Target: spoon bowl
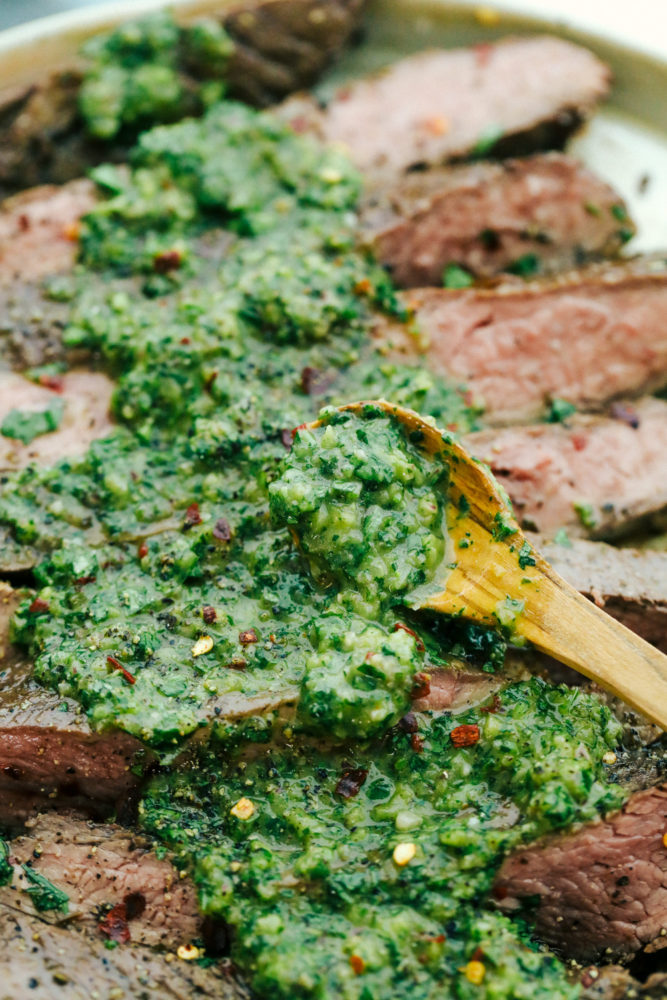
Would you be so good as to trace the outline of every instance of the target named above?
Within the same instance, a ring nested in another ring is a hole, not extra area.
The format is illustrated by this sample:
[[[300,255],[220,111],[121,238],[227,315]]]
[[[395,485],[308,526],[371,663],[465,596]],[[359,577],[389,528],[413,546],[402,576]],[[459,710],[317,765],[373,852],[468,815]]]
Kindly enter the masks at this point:
[[[486,466],[470,455],[456,440],[413,411],[381,400],[348,404],[339,409],[358,412],[370,404],[400,422],[426,452],[449,466],[447,517],[450,557],[427,591],[417,594],[412,607],[464,618],[509,632],[514,642],[527,643],[590,678],[667,730],[667,657],[586,599],[558,575],[526,538],[512,513],[509,500]]]

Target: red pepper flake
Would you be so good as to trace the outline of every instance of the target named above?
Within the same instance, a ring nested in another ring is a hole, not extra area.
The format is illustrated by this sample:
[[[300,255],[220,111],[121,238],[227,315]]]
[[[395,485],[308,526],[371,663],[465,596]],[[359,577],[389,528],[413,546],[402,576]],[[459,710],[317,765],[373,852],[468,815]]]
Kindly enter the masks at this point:
[[[450,740],[455,747],[462,747],[475,745],[480,740],[480,728],[475,724],[464,724],[456,727],[450,732]]]
[[[49,611],[49,603],[40,597],[36,597],[29,606],[28,611],[34,614],[44,613]]]
[[[638,429],[641,423],[640,418],[635,409],[631,405],[618,401],[613,403],[610,408],[610,414],[613,419],[619,420],[625,423],[633,429]]]
[[[416,647],[419,652],[423,652],[425,648],[423,641],[413,629],[401,622],[394,623],[393,631],[395,632],[400,630],[404,631],[413,637],[416,642]]]
[[[54,392],[61,394],[64,390],[64,380],[61,375],[53,374],[40,374],[37,380],[38,384]]]
[[[28,215],[24,213],[21,213],[18,218],[18,228],[20,232],[25,232],[29,230],[31,226],[31,221]]]
[[[411,746],[412,750],[416,753],[422,753],[424,745],[424,737],[416,732],[411,735]]]
[[[430,675],[424,672],[418,672],[413,677],[413,685],[411,694],[414,699],[428,697],[430,693]]]
[[[74,584],[77,586],[82,586],[95,581],[97,576],[93,575],[87,575],[75,579]]]
[[[588,439],[586,435],[579,433],[575,433],[571,435],[571,440],[574,447],[576,451],[581,451],[585,449],[588,443]]]
[[[294,431],[290,429],[282,429],[281,432],[281,441],[284,447],[289,451],[293,443]]]
[[[182,263],[182,255],[180,251],[176,250],[170,250],[155,255],[153,261],[153,266],[155,271],[160,274],[165,274],[178,269]]]
[[[232,659],[229,663],[226,664],[226,668],[242,671],[246,669],[247,665],[247,661],[240,657]]]
[[[434,943],[439,944],[444,943],[447,939],[445,933],[441,933],[437,935],[425,935],[421,936],[421,940],[430,943]]]
[[[500,710],[501,706],[501,700],[497,692],[493,697],[491,704],[480,708],[480,712],[490,714],[496,714]]]
[[[219,518],[217,521],[213,529],[212,534],[215,539],[226,542],[231,541],[232,535],[231,528],[226,518]]]
[[[368,278],[364,278],[356,282],[354,289],[355,293],[359,295],[362,294],[369,294],[372,290],[372,284]]]
[[[122,665],[118,659],[111,655],[107,655],[107,663],[115,670],[119,671],[122,675],[124,679],[128,684],[133,685],[136,683],[136,678]]]
[[[127,909],[125,903],[122,902],[115,905],[98,925],[98,929],[103,936],[120,944],[125,944],[129,942],[131,937],[127,921]]]
[[[376,651],[369,651],[365,654],[364,661],[366,663],[371,663],[373,658],[377,655]]]
[[[294,439],[299,431],[306,428],[309,425],[305,422],[301,424],[292,429],[292,438]]]
[[[244,645],[255,643],[259,640],[256,632],[254,628],[246,630],[239,633],[239,642]]]
[[[141,559],[145,558],[148,554],[148,546],[146,542],[142,542],[138,548],[138,558]]]
[[[362,957],[353,953],[349,958],[349,963],[356,975],[361,975],[365,970],[365,963]]]
[[[191,343],[191,339],[189,337],[185,336],[180,339],[180,344],[184,346],[186,346],[190,344]]]
[[[202,610],[202,615],[203,619],[206,624],[211,624],[215,622],[217,618],[217,614],[216,609],[212,606],[204,606]]]
[[[460,425],[456,422],[451,422],[446,425],[446,426],[449,431],[453,432],[457,432]]]
[[[335,788],[335,793],[339,795],[344,799],[348,799],[356,796],[365,782],[368,774],[367,769],[361,768],[344,768],[342,776],[338,781]]]
[[[187,509],[185,513],[184,526],[186,530],[202,523],[202,520],[198,503],[194,501]]]
[[[502,884],[498,884],[493,887],[492,894],[496,900],[501,901],[505,899],[509,895],[509,891],[507,886]]]

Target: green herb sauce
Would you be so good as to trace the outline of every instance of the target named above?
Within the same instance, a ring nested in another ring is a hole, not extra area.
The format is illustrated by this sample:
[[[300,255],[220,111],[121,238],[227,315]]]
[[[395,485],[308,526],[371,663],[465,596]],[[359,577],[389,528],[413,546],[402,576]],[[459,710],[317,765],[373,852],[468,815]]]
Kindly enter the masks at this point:
[[[140,821],[192,871],[203,907],[235,928],[234,956],[260,997],[409,997],[570,998],[577,995],[556,959],[538,949],[488,904],[494,873],[508,850],[541,834],[589,820],[620,803],[623,793],[605,780],[601,756],[620,741],[620,727],[596,697],[534,681],[506,686],[494,711],[473,710],[463,716],[408,714],[416,679],[461,656],[491,671],[502,667],[504,640],[464,622],[416,619],[397,606],[413,586],[426,582],[444,556],[442,473],[386,420],[332,418],[316,433],[291,434],[323,406],[378,396],[417,409],[462,432],[476,427],[478,414],[466,405],[464,387],[447,385],[424,368],[388,362],[370,335],[376,311],[402,316],[387,276],[356,247],[355,226],[360,179],[342,154],[292,133],[270,115],[223,100],[201,118],[144,132],[124,168],[106,166],[94,171],[104,197],[83,224],[80,272],[52,292],[72,305],[65,342],[94,351],[118,381],[113,405],[118,428],[80,459],[6,476],[0,502],[0,520],[10,542],[38,551],[37,595],[26,600],[14,620],[14,637],[30,651],[39,681],[81,703],[95,728],[121,727],[156,749],[168,773],[149,780]],[[96,135],[140,124],[144,116],[177,115],[180,56],[189,42],[180,32],[174,50],[165,20],[123,29],[101,43],[82,99]],[[177,766],[186,739],[197,732],[203,749],[197,765]],[[476,745],[458,746],[453,731],[460,724],[478,728]],[[481,953],[486,973],[481,989],[464,970]],[[224,56],[224,38],[207,36],[216,70]],[[148,99],[136,97],[143,66]],[[500,519],[498,537],[512,532]]]

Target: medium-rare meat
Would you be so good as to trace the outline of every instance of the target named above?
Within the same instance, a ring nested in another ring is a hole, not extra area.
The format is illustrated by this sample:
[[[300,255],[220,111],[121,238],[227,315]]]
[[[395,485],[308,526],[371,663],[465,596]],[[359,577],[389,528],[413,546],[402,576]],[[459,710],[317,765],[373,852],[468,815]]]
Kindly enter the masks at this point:
[[[377,321],[376,337],[398,357],[422,355],[431,370],[464,383],[485,407],[485,420],[491,424],[531,420],[543,415],[550,399],[561,398],[584,408],[597,408],[613,397],[638,393],[667,384],[667,257],[653,256],[625,263],[598,265],[557,278],[527,282],[507,281],[494,288],[440,289],[418,289],[403,293],[404,300],[414,311],[415,331],[382,318]]]
[[[558,148],[609,90],[610,70],[588,50],[552,36],[535,36],[469,48],[423,52],[401,60],[379,74],[345,85],[322,110],[312,98],[296,97],[282,106],[281,113],[298,130],[315,132],[325,140],[344,144],[358,167],[367,174],[396,175],[412,167],[489,154],[494,156],[521,155],[547,148]]]
[[[465,442],[471,453],[488,464],[511,498],[517,517],[526,528],[549,535],[564,527],[571,536],[609,537],[632,529],[641,520],[667,507],[667,402],[649,397],[631,405],[621,404],[610,412],[623,412],[625,419],[576,414],[561,423],[481,431],[467,436]]]
[[[89,822],[70,815],[49,814],[29,821],[27,830],[9,843],[10,862],[15,868],[8,894],[16,908],[35,914],[34,904],[25,889],[28,884],[23,865],[47,879],[69,897],[67,919],[95,934],[108,935],[104,918],[110,910],[118,914],[121,934],[131,942],[174,951],[181,945],[203,937],[202,918],[198,908],[195,889],[191,881],[180,874],[166,858],[158,858],[146,837],[115,824]],[[43,919],[63,919],[55,912],[45,913]]]
[[[221,18],[235,44],[228,66],[227,82],[230,94],[259,104],[268,104],[301,87],[310,86],[345,45],[358,27],[364,0],[261,0],[236,5]],[[61,183],[84,174],[91,165],[111,159],[123,160],[127,153],[127,145],[121,142],[113,145],[93,140],[88,136],[78,109],[78,95],[83,76],[83,65],[78,61],[70,69],[54,73],[45,78],[37,76],[31,85],[8,88],[0,94],[0,197],[25,188],[46,183]]]
[[[635,231],[619,194],[572,157],[557,152],[498,163],[484,162],[409,173],[393,184],[373,188],[366,194],[361,217],[363,238],[383,264],[388,267],[399,288],[442,284],[444,269],[454,263],[477,277],[490,277],[512,269],[544,274],[570,269],[587,261],[615,255]]]
[[[0,472],[23,467],[31,463],[50,464],[62,458],[73,458],[84,454],[93,440],[105,436],[112,428],[109,412],[113,387],[111,380],[101,373],[79,371],[57,376],[51,389],[10,372],[0,372],[0,426],[5,427],[5,421],[10,422],[10,412],[17,410],[24,414],[45,412],[56,402],[63,405],[57,428],[39,435],[27,443],[0,431]]]
[[[69,271],[74,265],[78,248],[77,235],[79,218],[91,209],[96,201],[96,185],[85,179],[79,179],[61,186],[47,185],[26,191],[7,200],[0,207],[0,284],[10,284],[17,280],[23,282],[36,280],[45,276]]]
[[[608,613],[667,654],[667,553],[617,548],[607,544],[576,539],[572,541],[569,547],[529,536],[552,566],[574,587]]]
[[[583,962],[594,961],[603,954],[629,957],[647,946],[658,948],[667,944],[667,849],[664,839],[667,828],[667,785],[634,793],[621,811],[573,833],[566,833],[514,853],[504,863],[496,880],[494,894],[500,909],[513,913],[526,906],[540,938],[562,954]]]
[[[31,679],[32,667],[9,641],[9,621],[22,597],[3,583],[0,591],[0,822],[3,826],[20,824],[37,811],[56,808],[71,808],[96,817],[108,815],[132,802],[141,782],[141,775],[152,760],[138,741],[120,732],[93,733],[78,705],[37,686]]]
[[[48,923],[15,909],[7,897],[7,890],[0,890],[0,937],[3,943],[2,975],[0,983],[0,1000],[95,1000],[192,1000],[196,998],[215,1000],[241,1000],[249,995],[223,964],[202,967],[198,962],[183,960],[172,954],[161,954],[150,948],[125,944],[109,950],[103,938]]]

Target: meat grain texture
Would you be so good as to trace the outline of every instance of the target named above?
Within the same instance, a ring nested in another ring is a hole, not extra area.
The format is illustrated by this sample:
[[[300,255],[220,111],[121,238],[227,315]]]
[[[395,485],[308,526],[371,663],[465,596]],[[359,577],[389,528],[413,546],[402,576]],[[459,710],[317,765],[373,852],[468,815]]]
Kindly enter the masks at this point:
[[[505,861],[496,879],[495,894],[499,908],[514,914],[526,903],[539,937],[562,954],[585,963],[610,954],[628,958],[647,946],[658,949],[667,944],[667,851],[663,838],[667,829],[667,785],[636,792],[620,812],[576,832],[557,837],[515,853]]]
[[[516,515],[525,528],[550,536],[562,527],[572,536],[610,537],[631,530],[643,519],[667,508],[667,401],[649,397],[611,410],[623,414],[624,419],[577,414],[560,423],[481,431],[466,437],[465,444],[472,454],[487,463],[512,500]]]
[[[376,336],[384,349],[398,358],[422,358],[432,371],[467,385],[472,395],[485,409],[485,422],[495,424],[526,422],[543,416],[553,398],[565,399],[580,408],[600,409],[609,399],[649,391],[667,383],[667,262],[662,255],[624,263],[599,265],[544,281],[506,281],[494,288],[470,288],[459,290],[428,288],[403,292],[403,301],[413,312],[413,329],[380,317],[376,325]]]
[[[497,163],[483,162],[409,173],[393,184],[372,188],[366,195],[361,216],[364,240],[390,272],[395,283],[402,288],[441,284],[445,267],[455,263],[479,278],[488,278],[533,261],[538,273],[545,274],[568,270],[585,262],[615,255],[634,232],[622,199],[613,189],[573,158],[557,152]]]
[[[421,52],[393,64],[377,75],[345,85],[323,109],[313,99],[298,97],[282,105],[281,113],[297,130],[314,132],[327,142],[341,143],[366,176],[396,176],[411,167],[438,164],[477,155],[522,155],[546,148],[557,149],[609,91],[610,70],[588,50],[553,36],[534,36],[470,48]]]

